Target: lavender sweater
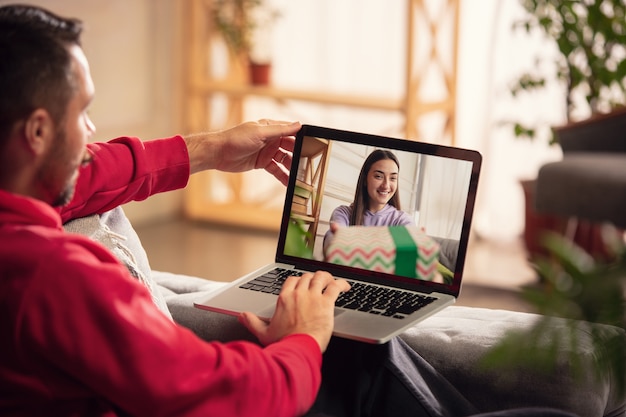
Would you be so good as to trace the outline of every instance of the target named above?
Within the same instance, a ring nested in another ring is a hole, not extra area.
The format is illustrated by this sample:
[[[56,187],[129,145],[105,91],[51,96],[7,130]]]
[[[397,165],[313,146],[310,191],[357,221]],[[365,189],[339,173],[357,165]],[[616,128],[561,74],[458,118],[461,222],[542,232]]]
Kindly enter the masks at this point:
[[[406,212],[397,209],[393,206],[388,204],[382,209],[376,213],[366,210],[363,221],[363,226],[387,226],[410,225],[414,225],[414,221]],[[335,223],[342,227],[349,226],[352,210],[352,206],[340,205],[331,213],[330,223]],[[325,251],[331,240],[333,233],[329,228],[324,237],[323,247]]]

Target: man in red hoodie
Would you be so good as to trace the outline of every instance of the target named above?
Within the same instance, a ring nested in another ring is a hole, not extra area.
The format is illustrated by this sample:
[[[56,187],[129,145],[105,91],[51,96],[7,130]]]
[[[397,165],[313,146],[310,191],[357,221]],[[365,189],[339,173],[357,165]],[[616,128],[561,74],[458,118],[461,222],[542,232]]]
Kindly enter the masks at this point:
[[[301,124],[267,121],[245,123],[225,131],[141,142],[138,138],[124,137],[105,143],[86,143],[96,130],[86,112],[95,92],[88,65],[80,45],[81,21],[62,18],[42,9],[29,6],[0,6],[0,416],[293,416],[312,411],[342,416],[460,416],[476,412],[438,373],[398,339],[379,347],[335,338],[324,358],[324,381],[320,391],[322,354],[329,345],[333,324],[334,303],[339,293],[350,289],[348,283],[321,272],[287,279],[279,296],[275,315],[269,324],[246,312],[238,318],[262,344],[239,341],[224,343],[203,341],[188,329],[177,325],[157,308],[148,291],[108,249],[86,237],[62,231],[64,221],[106,212],[130,200],[143,200],[153,194],[184,187],[191,173],[208,169],[236,172],[263,168],[285,184],[296,134]]]
[[[308,411],[319,389],[321,359],[332,335],[334,302],[341,291],[348,291],[350,285],[323,272],[288,279],[278,300],[276,314],[269,324],[246,312],[239,319],[265,347],[246,342],[208,343],[171,321],[155,307],[147,290],[104,247],[84,237],[64,233],[61,226],[64,220],[103,212],[131,200],[142,200],[153,194],[186,186],[189,174],[206,169],[237,171],[262,168],[286,182],[293,140],[300,123],[248,122],[227,131],[143,142],[128,137],[101,144],[86,144],[95,130],[87,111],[95,90],[79,40],[82,24],[33,7],[9,6],[0,9],[0,265],[0,414],[4,416],[78,415],[101,416],[125,415],[176,416],[293,416]]]

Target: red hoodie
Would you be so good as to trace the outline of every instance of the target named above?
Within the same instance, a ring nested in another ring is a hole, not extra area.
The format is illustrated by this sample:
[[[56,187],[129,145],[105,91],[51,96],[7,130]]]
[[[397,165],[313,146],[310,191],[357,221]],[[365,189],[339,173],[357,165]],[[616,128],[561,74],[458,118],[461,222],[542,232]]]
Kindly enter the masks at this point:
[[[189,174],[188,154],[182,137],[143,142],[135,138],[121,138],[106,144],[89,144],[95,160],[81,171],[73,201],[59,212],[40,201],[0,190],[0,415],[5,416],[241,416],[290,416],[304,413],[312,404],[320,384],[321,352],[315,340],[307,335],[293,335],[264,348],[248,342],[208,343],[199,339],[190,331],[173,323],[158,310],[144,286],[130,276],[125,268],[102,246],[84,237],[64,233],[61,221],[106,211],[131,200],[142,200],[153,194],[186,186]]]

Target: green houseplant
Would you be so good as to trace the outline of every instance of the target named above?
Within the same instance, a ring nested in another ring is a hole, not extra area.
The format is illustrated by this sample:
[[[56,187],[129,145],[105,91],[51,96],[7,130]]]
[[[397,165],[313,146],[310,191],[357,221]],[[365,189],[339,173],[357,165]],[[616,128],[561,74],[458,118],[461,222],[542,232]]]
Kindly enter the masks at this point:
[[[513,25],[514,30],[541,34],[546,41],[546,45],[554,47],[555,55],[548,47],[538,53],[534,61],[529,63],[529,69],[523,72],[511,83],[510,91],[514,98],[557,86],[561,89],[566,122],[556,127],[545,122],[526,123],[515,121],[511,122],[516,137],[529,139],[542,138],[553,144],[559,144],[563,151],[599,149],[608,151],[625,142],[617,138],[626,126],[626,111],[617,108],[626,101],[626,5],[623,0],[585,1],[560,0],[519,0],[527,14]],[[526,201],[524,240],[530,255],[543,252],[538,240],[543,230],[558,230],[564,228],[565,220],[558,217],[536,213],[534,209],[534,180],[521,181]]]
[[[245,62],[250,67],[250,81],[254,84],[267,84],[269,80],[270,62],[271,58],[268,51],[270,42],[267,35],[271,29],[271,24],[280,16],[279,12],[267,4],[266,0],[213,0],[210,12],[216,31],[220,33],[233,56]]]
[[[613,379],[618,392],[622,395],[626,394],[626,335],[617,329],[626,329],[626,247],[622,235],[616,229],[606,228],[603,233],[608,245],[615,255],[611,261],[594,259],[590,254],[559,234],[546,234],[543,241],[548,255],[536,257],[536,268],[543,281],[541,286],[529,286],[524,289],[523,296],[542,315],[529,330],[509,334],[483,358],[485,366],[501,368],[522,366],[531,367],[541,372],[557,372],[559,346],[570,346],[569,357],[565,358],[578,377],[584,377],[584,365],[580,361],[585,344],[579,339],[589,337],[594,351],[592,369],[598,379]],[[566,318],[569,325],[560,328],[549,326],[555,317]],[[589,326],[590,323],[608,324],[614,327]]]
[[[522,30],[528,33],[539,31],[548,41],[556,45],[558,52],[555,58],[539,54],[531,69],[524,72],[513,81],[510,90],[513,96],[544,89],[550,84],[557,83],[562,87],[564,92],[563,98],[568,123],[580,118],[581,114],[593,117],[599,113],[609,113],[626,102],[626,4],[623,0],[585,1],[559,0],[519,0],[527,12],[526,16],[514,24],[514,30]],[[534,138],[542,132],[547,132],[552,143],[558,142],[552,126],[528,125],[518,122],[513,122],[514,133],[517,137]],[[550,70],[548,74],[538,72],[538,68],[546,68]]]
[[[515,137],[531,139],[544,138],[562,147],[564,154],[571,150],[606,150],[606,142],[617,142],[624,150],[623,129],[626,112],[623,107],[626,100],[626,3],[622,0],[592,1],[552,0],[519,0],[528,14],[513,25],[515,29],[531,33],[538,31],[556,48],[557,55],[538,55],[531,69],[518,76],[511,85],[510,91],[514,97],[559,85],[563,92],[562,98],[567,121],[562,125],[512,123]],[[553,372],[558,368],[556,353],[561,345],[567,344],[572,347],[569,361],[575,370],[580,365],[578,352],[582,345],[579,330],[589,323],[602,323],[626,329],[626,249],[621,231],[607,233],[606,229],[599,229],[612,256],[605,259],[596,258],[584,248],[562,235],[544,230],[528,232],[539,241],[532,243],[543,250],[531,254],[541,283],[523,289],[523,297],[543,315],[529,331],[509,335],[484,360],[491,366],[505,366],[534,365],[537,369]],[[626,339],[623,333],[607,333],[591,330],[589,334],[596,353],[593,367],[599,377],[615,378],[616,384],[622,394],[626,393]],[[550,321],[555,317],[571,319],[565,332],[551,333]],[[539,220],[551,228],[558,219],[539,216]],[[527,230],[534,213],[527,213]],[[527,200],[527,211],[534,205]],[[551,71],[539,72],[539,68]]]

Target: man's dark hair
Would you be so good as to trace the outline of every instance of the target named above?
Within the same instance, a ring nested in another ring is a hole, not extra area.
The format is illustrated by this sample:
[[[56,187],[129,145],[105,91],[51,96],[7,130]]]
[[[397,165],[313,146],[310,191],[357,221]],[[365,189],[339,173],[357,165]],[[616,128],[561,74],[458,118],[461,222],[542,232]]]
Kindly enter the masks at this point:
[[[77,87],[72,72],[71,57],[67,47],[73,44],[80,45],[80,37],[82,30],[82,24],[79,20],[63,18],[39,7],[23,5],[9,5],[0,7],[0,146],[2,146],[15,123],[26,118],[37,108],[45,108],[58,126],[64,118],[67,105]]]

